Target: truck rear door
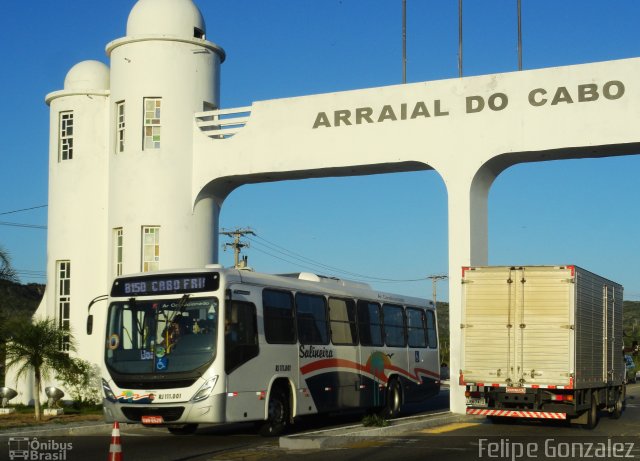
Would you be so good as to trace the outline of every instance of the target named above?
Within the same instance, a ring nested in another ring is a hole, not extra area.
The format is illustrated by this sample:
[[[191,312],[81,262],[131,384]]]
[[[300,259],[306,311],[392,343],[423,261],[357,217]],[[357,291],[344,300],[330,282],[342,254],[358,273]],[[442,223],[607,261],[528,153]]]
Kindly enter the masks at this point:
[[[573,354],[573,310],[574,302],[573,267],[530,266],[515,270],[513,284],[515,288],[515,311],[513,328],[515,332],[514,355],[513,366],[515,367],[512,373],[514,384],[539,384],[568,385],[570,381],[571,361]]]
[[[483,267],[463,270],[463,321],[462,325],[463,351],[463,372],[465,381],[477,383],[505,383],[510,377],[510,371],[513,367],[513,329],[509,326],[513,324],[514,296],[512,284],[506,282],[512,278],[512,269],[505,267]]]
[[[519,267],[498,266],[470,268],[464,272],[463,279],[463,371],[465,381],[512,386],[543,384],[568,384],[572,343],[571,330],[571,308],[573,301],[573,286],[571,282],[571,270],[557,267],[541,266]]]

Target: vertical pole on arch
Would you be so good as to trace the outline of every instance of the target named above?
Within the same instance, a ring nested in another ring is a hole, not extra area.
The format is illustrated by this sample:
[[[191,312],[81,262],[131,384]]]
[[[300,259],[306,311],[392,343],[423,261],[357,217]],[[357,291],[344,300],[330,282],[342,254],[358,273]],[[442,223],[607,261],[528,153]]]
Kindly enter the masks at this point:
[[[462,177],[447,181],[448,202],[449,242],[449,300],[450,358],[449,368],[451,377],[450,392],[450,410],[455,413],[465,413],[465,405],[464,388],[458,385],[458,379],[461,366],[461,331],[460,327],[462,319],[461,278],[461,268],[465,266],[478,265],[486,265],[488,261],[488,229],[487,206],[489,190],[495,176],[487,169],[481,169],[472,180]]]

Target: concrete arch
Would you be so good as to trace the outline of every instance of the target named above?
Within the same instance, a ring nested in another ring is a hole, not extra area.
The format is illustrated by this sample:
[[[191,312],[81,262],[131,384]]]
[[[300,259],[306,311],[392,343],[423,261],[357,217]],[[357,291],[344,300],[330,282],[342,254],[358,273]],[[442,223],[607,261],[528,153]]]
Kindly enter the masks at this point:
[[[429,168],[437,170],[446,185],[448,206],[449,284],[451,350],[451,368],[454,379],[458,372],[461,310],[460,267],[488,264],[488,193],[497,176],[510,166],[521,163],[561,159],[629,155],[640,152],[640,136],[637,127],[640,122],[640,88],[637,84],[640,73],[640,58],[601,63],[438,81],[260,102],[238,111],[250,114],[230,136],[220,136],[219,113],[211,112],[212,123],[194,124],[192,195],[194,203],[202,196],[211,196],[220,206],[230,192],[242,184],[301,178],[368,174]],[[452,386],[451,409],[456,412],[464,412],[464,396],[458,387]],[[195,120],[204,120],[201,113]]]
[[[428,165],[419,161],[408,161],[392,164],[355,165],[348,167],[342,167],[308,170],[286,171],[277,171],[220,177],[213,179],[205,184],[196,195],[194,205],[206,197],[214,198],[220,206],[229,194],[242,185],[292,180],[298,180],[316,178],[359,176],[402,172],[435,170]]]

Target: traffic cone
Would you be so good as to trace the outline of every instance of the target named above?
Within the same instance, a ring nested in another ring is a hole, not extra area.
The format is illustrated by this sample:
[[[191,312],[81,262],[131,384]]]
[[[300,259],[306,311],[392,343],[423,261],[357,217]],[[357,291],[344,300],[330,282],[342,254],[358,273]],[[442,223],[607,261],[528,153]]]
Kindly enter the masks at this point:
[[[123,461],[122,453],[122,449],[120,439],[120,435],[119,424],[116,420],[113,427],[111,437],[111,441],[109,450],[108,461]]]

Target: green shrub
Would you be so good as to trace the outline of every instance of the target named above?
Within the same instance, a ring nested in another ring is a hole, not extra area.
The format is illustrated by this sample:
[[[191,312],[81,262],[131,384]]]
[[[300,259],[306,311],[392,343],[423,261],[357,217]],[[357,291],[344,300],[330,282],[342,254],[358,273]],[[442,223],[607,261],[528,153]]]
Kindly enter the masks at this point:
[[[381,416],[376,414],[369,414],[364,417],[362,422],[365,427],[386,427],[390,424],[388,420]]]

